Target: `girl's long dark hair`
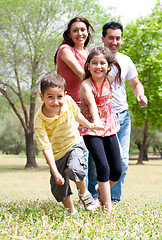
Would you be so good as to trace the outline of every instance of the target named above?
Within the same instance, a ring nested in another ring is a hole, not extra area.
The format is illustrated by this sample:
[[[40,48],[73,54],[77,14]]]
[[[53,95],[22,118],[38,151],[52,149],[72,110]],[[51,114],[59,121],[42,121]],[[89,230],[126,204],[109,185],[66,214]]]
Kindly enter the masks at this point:
[[[71,46],[72,47],[74,47],[74,44],[72,40],[69,36],[71,27],[74,22],[81,22],[85,23],[88,32],[89,28],[91,28],[93,32],[94,30],[92,26],[87,19],[86,19],[82,17],[76,17],[72,19],[71,20],[68,24],[67,29],[64,31],[63,36],[63,40],[61,44],[59,46],[54,56],[54,63],[56,64],[57,55],[59,47],[64,44],[67,44]],[[88,33],[88,36],[84,44],[84,47],[86,47],[91,39],[91,35],[89,31]]]
[[[98,55],[103,54],[105,57],[108,63],[108,64],[113,65],[117,68],[117,73],[115,78],[115,82],[119,82],[117,83],[121,84],[121,69],[119,64],[116,59],[111,52],[107,47],[102,47],[98,46],[100,47],[96,47],[91,50],[87,58],[86,62],[84,66],[85,75],[84,79],[90,78],[91,74],[89,70],[88,69],[88,63],[89,65],[91,60],[94,56]],[[110,71],[109,69],[108,73]]]

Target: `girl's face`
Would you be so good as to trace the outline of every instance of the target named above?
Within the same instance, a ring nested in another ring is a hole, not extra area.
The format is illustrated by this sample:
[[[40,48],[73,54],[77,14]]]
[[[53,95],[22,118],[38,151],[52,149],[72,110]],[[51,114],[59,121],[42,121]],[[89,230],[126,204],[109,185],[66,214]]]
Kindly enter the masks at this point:
[[[110,65],[108,65],[108,63],[104,55],[102,54],[98,55],[96,55],[91,59],[89,64],[88,65],[88,69],[90,72],[94,80],[100,79],[104,79],[106,75],[108,70],[110,70]]]
[[[72,40],[74,44],[74,46],[77,46],[84,45],[85,42],[88,36],[88,33],[87,28],[85,23],[81,22],[74,22],[71,26],[69,37],[71,37]]]

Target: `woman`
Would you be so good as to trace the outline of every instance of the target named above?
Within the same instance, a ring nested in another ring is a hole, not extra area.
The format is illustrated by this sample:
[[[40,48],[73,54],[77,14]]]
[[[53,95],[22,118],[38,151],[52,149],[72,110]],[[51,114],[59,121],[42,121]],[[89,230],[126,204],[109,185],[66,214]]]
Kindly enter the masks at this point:
[[[57,73],[63,77],[66,81],[66,86],[67,94],[71,96],[80,107],[80,87],[84,78],[85,73],[84,70],[84,65],[87,59],[88,55],[87,45],[88,45],[91,39],[90,28],[93,32],[94,30],[88,20],[82,17],[76,17],[71,19],[66,29],[63,34],[63,40],[55,54],[54,58],[54,62],[57,67]],[[88,167],[88,160],[89,154],[85,145],[84,148],[84,159]],[[86,174],[86,183],[88,186],[88,180],[87,182],[88,176],[88,168],[85,168]]]
[[[66,81],[67,89],[67,94],[71,96],[76,102],[79,106],[80,104],[80,88],[82,81],[84,78],[84,65],[86,61],[88,55],[88,51],[86,47],[90,41],[91,37],[89,29],[91,28],[92,31],[94,31],[93,28],[87,19],[80,17],[74,17],[69,23],[67,28],[63,34],[63,40],[56,53],[54,59],[54,61],[57,67],[57,73],[63,77]]]

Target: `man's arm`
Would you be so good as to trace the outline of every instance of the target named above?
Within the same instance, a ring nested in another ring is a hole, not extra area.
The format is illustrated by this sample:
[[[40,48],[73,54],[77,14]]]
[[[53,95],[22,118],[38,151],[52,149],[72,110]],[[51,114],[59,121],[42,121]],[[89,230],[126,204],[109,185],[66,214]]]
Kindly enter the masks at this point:
[[[136,78],[131,78],[133,79],[129,80],[130,85],[132,86],[133,90],[138,102],[141,106],[143,106],[147,105],[147,98],[144,94],[144,88],[140,81],[139,81],[138,77],[134,77]]]
[[[51,170],[53,175],[55,178],[56,184],[61,185],[63,185],[65,181],[61,174],[59,172],[55,163],[54,157],[53,153],[52,148],[48,148],[50,149],[45,149],[44,148],[43,153],[48,164]]]

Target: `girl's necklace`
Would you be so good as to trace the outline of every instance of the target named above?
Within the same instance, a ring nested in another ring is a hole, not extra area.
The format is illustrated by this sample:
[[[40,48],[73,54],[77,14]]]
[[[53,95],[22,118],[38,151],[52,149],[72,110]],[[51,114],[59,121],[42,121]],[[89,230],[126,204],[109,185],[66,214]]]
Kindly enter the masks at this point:
[[[99,97],[99,102],[100,106],[102,106],[101,103],[101,99],[103,86],[106,81],[106,76],[104,79],[101,85],[100,89],[98,89],[97,85],[93,78],[92,79],[92,75],[91,74],[90,78],[96,89],[96,95],[95,100],[97,104],[97,97]]]

